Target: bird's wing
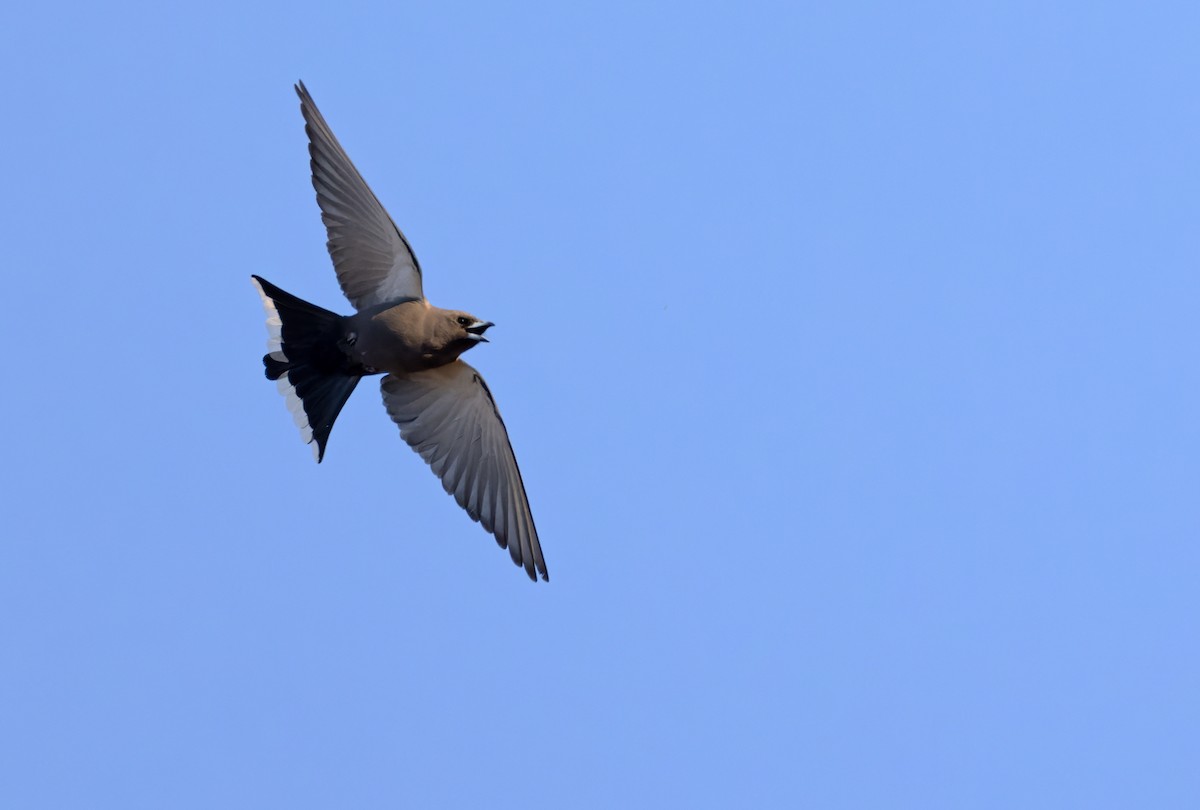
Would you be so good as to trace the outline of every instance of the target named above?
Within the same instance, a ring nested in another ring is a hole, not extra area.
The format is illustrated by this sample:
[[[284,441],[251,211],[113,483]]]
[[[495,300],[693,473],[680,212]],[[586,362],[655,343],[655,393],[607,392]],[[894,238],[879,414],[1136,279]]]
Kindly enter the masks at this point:
[[[515,564],[523,565],[528,576],[536,582],[538,572],[547,581],[548,574],[521,476],[505,427],[490,392],[477,370],[460,360],[440,367],[402,376],[387,375],[380,384],[387,413],[398,424],[403,439],[422,456],[442,482],[444,489],[509,552]]]
[[[340,285],[345,295],[358,310],[401,299],[423,297],[420,266],[407,241],[354,166],[301,82],[296,86],[309,140],[313,184],[328,236],[327,247],[333,261]]]

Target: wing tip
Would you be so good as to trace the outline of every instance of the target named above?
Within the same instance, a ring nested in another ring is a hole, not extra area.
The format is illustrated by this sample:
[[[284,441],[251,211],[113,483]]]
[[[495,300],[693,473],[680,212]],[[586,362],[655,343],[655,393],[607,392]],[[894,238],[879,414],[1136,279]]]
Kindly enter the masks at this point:
[[[515,564],[523,568],[530,581],[536,583],[540,579],[545,582],[549,582],[549,577],[548,570],[543,562],[539,563],[535,561],[522,561],[516,558]]]

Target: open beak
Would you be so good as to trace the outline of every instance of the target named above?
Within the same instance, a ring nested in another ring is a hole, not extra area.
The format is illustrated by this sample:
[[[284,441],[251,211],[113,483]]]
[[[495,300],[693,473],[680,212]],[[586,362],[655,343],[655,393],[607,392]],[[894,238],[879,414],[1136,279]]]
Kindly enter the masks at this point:
[[[489,342],[483,335],[486,330],[495,324],[491,322],[480,321],[476,321],[465,328],[467,332],[476,337],[478,342]]]

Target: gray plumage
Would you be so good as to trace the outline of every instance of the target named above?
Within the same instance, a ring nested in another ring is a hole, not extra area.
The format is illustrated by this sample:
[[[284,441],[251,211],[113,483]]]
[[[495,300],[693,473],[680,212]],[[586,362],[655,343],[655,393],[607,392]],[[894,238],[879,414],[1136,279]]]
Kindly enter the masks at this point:
[[[419,453],[470,517],[483,525],[535,581],[548,575],[524,486],[503,420],[481,375],[459,356],[487,339],[483,335],[493,324],[461,311],[435,308],[423,297],[421,268],[407,241],[349,159],[302,83],[296,86],[308,135],[313,184],[328,236],[327,246],[342,290],[358,312],[344,317],[296,298],[259,277],[252,276],[266,309],[269,338],[265,364],[267,377],[277,381],[305,441],[313,444],[315,457],[321,461],[334,420],[362,376],[387,373],[380,383],[385,407],[407,443]]]

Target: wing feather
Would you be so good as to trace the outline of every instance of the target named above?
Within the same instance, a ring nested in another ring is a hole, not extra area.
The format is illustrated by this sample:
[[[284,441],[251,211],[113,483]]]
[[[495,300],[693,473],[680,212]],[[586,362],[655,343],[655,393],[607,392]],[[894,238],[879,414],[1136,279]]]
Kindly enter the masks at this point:
[[[524,568],[531,579],[549,579],[521,475],[505,427],[488,388],[474,368],[459,360],[442,367],[401,376],[388,375],[380,383],[385,406],[405,441],[422,456],[460,506],[494,536],[501,547],[508,549],[514,562]]]
[[[313,186],[328,235],[327,247],[344,294],[358,310],[406,298],[423,298],[421,268],[409,244],[357,170],[301,82],[296,86],[309,140]]]

